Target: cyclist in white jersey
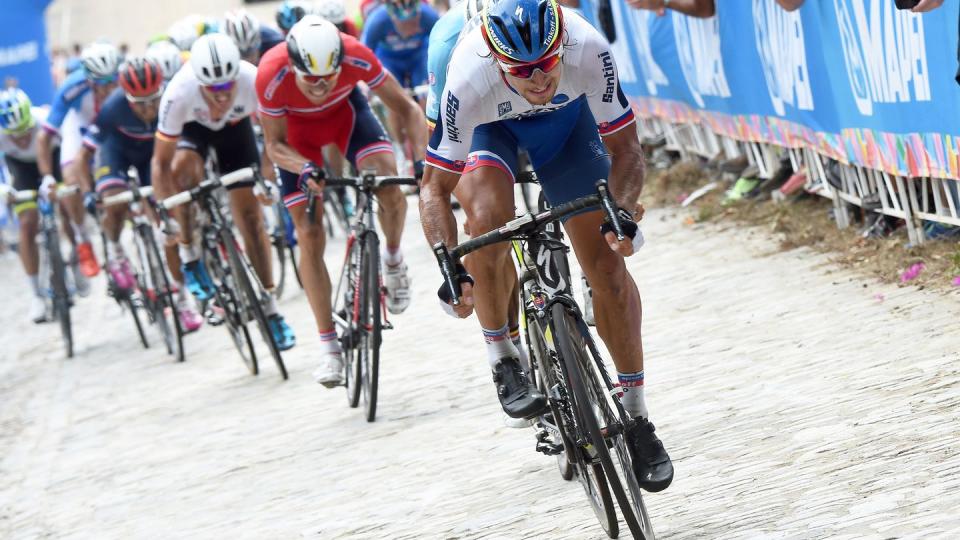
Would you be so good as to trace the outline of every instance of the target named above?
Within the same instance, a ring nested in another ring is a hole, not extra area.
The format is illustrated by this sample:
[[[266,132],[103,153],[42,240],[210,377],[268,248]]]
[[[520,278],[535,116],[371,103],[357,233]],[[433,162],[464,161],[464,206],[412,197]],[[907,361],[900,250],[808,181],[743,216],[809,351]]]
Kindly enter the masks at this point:
[[[463,37],[452,54],[435,129],[427,153],[428,165],[421,187],[421,219],[428,242],[457,243],[456,226],[449,200],[461,174],[484,187],[460,196],[473,235],[497,228],[513,218],[513,181],[518,171],[517,150],[526,148],[547,199],[553,206],[594,193],[596,180],[608,179],[629,239],[618,242],[598,209],[568,217],[563,224],[593,291],[597,329],[613,358],[624,393],[623,406],[638,421],[628,435],[638,455],[635,471],[640,485],[651,492],[665,489],[673,479],[673,466],[650,421],[643,395],[643,355],[641,337],[641,304],[638,289],[626,268],[624,257],[632,255],[642,244],[642,235],[633,219],[643,182],[644,164],[633,112],[621,88],[609,42],[582,17],[558,6],[555,0],[504,0],[484,8],[482,24]],[[476,284],[462,268],[463,296],[459,305],[448,308],[459,317],[467,317],[476,309],[487,346],[488,358],[503,410],[513,418],[529,418],[542,412],[547,402],[521,368],[515,345],[507,338],[508,298],[513,281],[502,275],[510,247],[498,244],[473,253],[466,262]],[[494,123],[489,129],[477,130],[479,126]]]
[[[37,166],[39,124],[47,119],[47,110],[32,106],[29,97],[21,89],[13,88],[0,91],[0,151],[10,174],[13,178],[12,187],[17,190],[40,190],[42,177]],[[29,313],[31,319],[38,324],[47,320],[46,297],[39,281],[39,256],[36,241],[39,225],[39,218],[36,202],[17,203],[13,209],[19,221],[19,254],[33,297]]]
[[[218,172],[224,174],[252,166],[259,166],[261,156],[257,148],[251,117],[257,111],[257,96],[255,87],[256,67],[242,60],[236,44],[227,35],[214,33],[198,38],[191,49],[191,58],[170,81],[161,99],[158,128],[151,167],[155,190],[160,197],[166,197],[197,185],[205,176],[205,163],[215,149]],[[265,288],[272,293],[274,286],[270,246],[259,201],[253,191],[253,182],[233,184],[228,189],[232,216],[244,242],[245,252]],[[174,215],[180,227],[180,253],[186,287],[200,300],[208,300],[214,296],[214,285],[201,260],[201,248],[193,236],[193,218],[189,205],[174,210]],[[272,333],[280,350],[294,347],[295,338],[292,330],[279,313],[275,297],[271,294],[266,310]]]

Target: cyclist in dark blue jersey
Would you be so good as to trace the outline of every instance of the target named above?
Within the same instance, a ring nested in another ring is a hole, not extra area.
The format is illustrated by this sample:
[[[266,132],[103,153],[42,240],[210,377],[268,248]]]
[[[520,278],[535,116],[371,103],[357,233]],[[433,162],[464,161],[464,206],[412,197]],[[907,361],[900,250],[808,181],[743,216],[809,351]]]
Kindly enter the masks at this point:
[[[86,184],[90,183],[87,163],[96,154],[95,178],[97,195],[103,197],[125,191],[128,187],[130,169],[134,169],[140,186],[150,186],[150,165],[164,80],[162,68],[156,61],[145,57],[135,57],[127,60],[119,75],[121,88],[112,93],[103,104],[94,124],[85,136],[79,158],[87,175]],[[101,226],[105,235],[108,259],[105,267],[119,288],[132,288],[135,284],[129,261],[120,242],[120,238],[127,210],[126,206],[117,205],[104,208]],[[203,321],[192,305],[192,298],[183,286],[178,253],[175,243],[165,249],[171,275],[180,284],[178,296],[178,313],[184,329],[190,331],[198,329]]]

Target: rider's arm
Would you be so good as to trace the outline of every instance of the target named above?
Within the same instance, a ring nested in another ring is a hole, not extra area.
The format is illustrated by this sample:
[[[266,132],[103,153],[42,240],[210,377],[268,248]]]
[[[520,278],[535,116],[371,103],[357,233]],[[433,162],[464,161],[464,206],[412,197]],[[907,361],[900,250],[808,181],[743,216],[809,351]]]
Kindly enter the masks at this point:
[[[442,241],[448,246],[453,246],[457,244],[457,227],[451,203],[451,195],[459,180],[460,175],[444,170],[428,166],[425,170],[420,186],[420,212],[422,227],[426,238],[430,246]]]
[[[391,112],[400,116],[403,120],[405,128],[410,136],[414,154],[414,158],[420,160],[424,159],[424,150],[427,146],[428,136],[425,117],[420,107],[405,91],[391,74],[387,73],[384,82],[373,90]]]
[[[37,138],[37,165],[41,176],[52,175],[53,169],[53,140],[57,135],[45,129],[42,129]]]
[[[263,129],[265,145],[265,149],[271,160],[281,168],[297,174],[309,160],[292,147],[287,141],[287,121],[286,116],[271,116],[264,114],[261,117],[261,125]]]
[[[79,151],[75,161],[77,164],[75,169],[80,181],[80,189],[84,192],[89,192],[94,191],[94,185],[93,178],[91,174],[91,163],[95,155],[96,149],[84,144]]]
[[[611,166],[609,182],[614,199],[620,207],[634,214],[637,209],[637,203],[644,184],[644,172],[645,168],[644,157],[635,124],[631,124],[625,128],[603,137],[603,141],[611,156]]]
[[[151,161],[151,180],[158,193],[161,197],[166,197],[176,194],[179,188],[176,184],[172,172],[172,164],[177,145],[177,138],[172,138],[158,133],[155,139],[153,155]]]

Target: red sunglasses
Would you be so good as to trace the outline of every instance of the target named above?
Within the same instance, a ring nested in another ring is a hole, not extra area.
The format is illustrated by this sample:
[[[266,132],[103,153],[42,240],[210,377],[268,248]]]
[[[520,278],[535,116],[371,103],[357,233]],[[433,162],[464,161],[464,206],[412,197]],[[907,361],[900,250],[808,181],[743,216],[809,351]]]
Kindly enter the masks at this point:
[[[511,76],[522,79],[527,79],[531,77],[538,68],[544,73],[549,73],[555,69],[562,61],[562,55],[558,53],[533,63],[517,65],[499,62],[502,69]]]
[[[222,83],[211,85],[206,85],[205,88],[209,91],[213,93],[217,93],[228,92],[234,88],[236,81],[230,81]]]

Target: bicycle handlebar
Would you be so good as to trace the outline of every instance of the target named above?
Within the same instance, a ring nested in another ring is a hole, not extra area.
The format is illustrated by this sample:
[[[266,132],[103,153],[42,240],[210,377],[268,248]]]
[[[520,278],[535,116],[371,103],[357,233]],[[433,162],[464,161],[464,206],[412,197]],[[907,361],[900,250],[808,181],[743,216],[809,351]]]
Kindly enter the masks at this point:
[[[227,187],[237,183],[254,179],[256,176],[256,172],[253,167],[245,167],[216,178],[211,178],[203,181],[198,186],[163,199],[159,204],[164,210],[170,210],[176,207],[194,200],[201,192],[209,190],[216,187]]]
[[[534,232],[544,224],[555,221],[581,210],[597,206],[602,208],[618,237],[622,239],[623,230],[617,211],[617,207],[610,194],[606,180],[601,180],[596,183],[598,193],[573,200],[535,215],[528,213],[509,222],[497,229],[480,235],[450,249],[443,242],[439,242],[432,247],[454,304],[459,306],[462,289],[456,268],[462,257],[486,246],[524,236]]]
[[[129,204],[135,200],[135,194],[134,190],[128,190],[128,191],[103,198],[102,205],[106,207],[123,204]],[[153,186],[147,186],[138,188],[136,200],[140,200],[152,196],[153,192]]]
[[[370,172],[365,172],[359,176],[351,177],[338,177],[318,179],[319,182],[323,182],[326,187],[350,187],[362,191],[372,190],[380,187],[394,185],[418,185],[416,178],[405,176],[394,176],[390,175],[378,176]],[[316,219],[315,215],[316,209],[316,194],[311,190],[308,192],[307,215],[309,223],[315,223]]]
[[[15,203],[31,202],[39,199],[40,195],[39,190],[17,190],[10,186],[5,184],[0,184],[0,195],[12,198]],[[66,196],[71,195],[79,192],[79,187],[71,185],[61,185],[56,190],[57,195]]]

